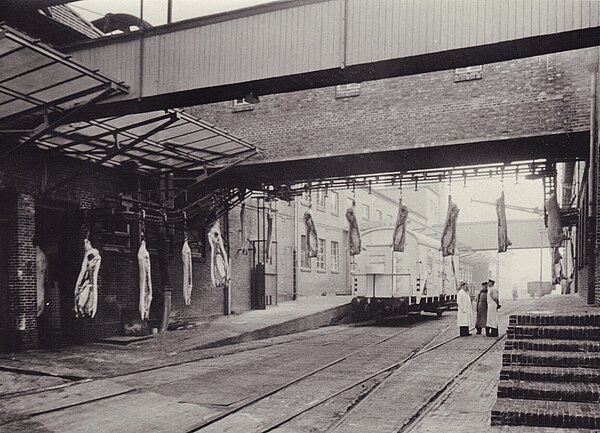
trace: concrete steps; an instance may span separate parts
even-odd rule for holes
[[[564,315],[533,314],[511,316],[502,361],[497,401],[492,410],[492,425],[520,425],[544,427],[583,428],[591,429],[600,428],[600,315]]]

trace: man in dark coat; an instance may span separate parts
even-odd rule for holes
[[[476,318],[476,328],[477,334],[481,334],[483,328],[486,328],[487,316],[487,295],[488,287],[487,289],[488,282],[483,282],[481,290],[477,297],[476,309],[477,313]]]

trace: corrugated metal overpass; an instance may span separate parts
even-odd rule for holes
[[[241,98],[252,92],[256,95],[270,94],[435,71],[600,45],[600,2],[592,0],[403,0],[286,0],[234,12],[185,21],[140,32],[96,40],[69,49],[76,59],[124,81],[132,87],[129,93],[87,112],[86,116],[112,115],[202,104]]]

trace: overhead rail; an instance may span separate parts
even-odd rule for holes
[[[544,158],[539,160],[523,161],[506,164],[502,163],[472,166],[452,167],[431,169],[411,170],[400,172],[392,172],[368,175],[315,179],[308,181],[299,181],[293,184],[264,184],[262,189],[266,192],[271,191],[275,193],[283,191],[297,195],[311,190],[346,189],[365,188],[369,189],[394,187],[401,188],[413,188],[418,191],[418,186],[439,183],[446,183],[462,187],[470,180],[495,178],[501,181],[512,177],[517,182],[526,178],[533,179],[544,177],[547,173],[548,163]]]

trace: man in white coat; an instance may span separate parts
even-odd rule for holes
[[[471,299],[468,292],[467,282],[461,281],[459,287],[457,297],[458,314],[457,315],[457,324],[459,328],[459,332],[461,337],[468,336],[470,335],[469,330],[473,323],[473,312],[472,310]]]

